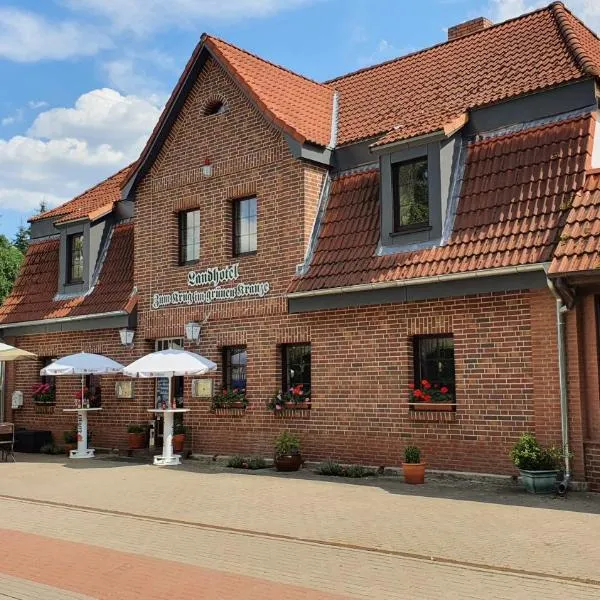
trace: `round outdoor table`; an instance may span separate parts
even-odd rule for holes
[[[63,412],[77,412],[78,419],[77,428],[77,450],[70,450],[70,458],[77,459],[85,459],[94,457],[95,450],[87,447],[87,413],[90,412],[103,410],[100,408],[75,408],[71,409],[63,409]]]
[[[172,441],[173,435],[173,414],[189,412],[190,409],[183,409],[147,409],[151,413],[164,414],[163,434],[163,450],[162,455],[154,455],[154,465],[177,465],[181,464],[181,456],[173,453]]]

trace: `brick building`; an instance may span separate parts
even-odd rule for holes
[[[18,425],[52,430],[58,439],[73,423],[61,410],[72,405],[77,378],[55,380],[55,405],[39,407],[30,396],[44,362],[80,350],[100,352],[125,364],[155,349],[181,345],[217,362],[211,397],[194,378],[174,379],[174,394],[186,408],[187,444],[195,454],[271,454],[274,437],[285,428],[300,434],[304,457],[376,465],[399,465],[404,445],[418,444],[432,469],[513,473],[507,453],[522,431],[534,431],[542,442],[561,444],[561,418],[568,418],[573,477],[600,490],[600,409],[598,355],[598,312],[600,228],[600,137],[596,126],[600,75],[600,40],[560,2],[495,26],[483,18],[450,28],[446,43],[323,83],[314,82],[205,34],[189,61],[138,161],[75,199],[32,220],[32,241],[15,288],[0,310],[3,339],[39,355],[40,361],[7,364],[3,414]],[[164,391],[164,381],[135,380],[133,398],[116,397],[121,376],[87,381],[103,411],[89,418],[96,448],[125,448],[128,423],[145,423]],[[447,387],[448,405],[412,402],[408,386],[428,378],[437,391]],[[292,408],[267,408],[277,391],[296,387],[311,399]],[[222,389],[245,389],[246,408],[223,406]],[[186,340],[185,326],[193,321],[202,325],[199,341]],[[24,391],[24,406],[11,409],[13,391]],[[123,329],[134,331],[134,346],[121,343]],[[561,412],[561,393],[569,411]]]

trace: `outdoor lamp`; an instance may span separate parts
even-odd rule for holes
[[[135,334],[135,330],[124,328],[119,330],[120,337],[121,343],[124,346],[129,347],[133,346],[133,342]]]
[[[198,342],[200,335],[201,329],[201,325],[197,322],[188,322],[185,326],[185,335],[187,340],[193,342]]]

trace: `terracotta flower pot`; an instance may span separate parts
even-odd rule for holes
[[[425,476],[425,463],[402,463],[403,473],[405,482],[409,484],[423,484]]]
[[[144,432],[139,433],[128,433],[128,445],[129,449],[133,450],[138,449],[142,449],[146,447],[146,436]]]
[[[435,402],[420,402],[412,405],[415,411],[425,411],[448,412],[452,412],[454,409],[454,405],[451,403]]]
[[[275,456],[274,461],[277,471],[281,471],[288,472],[294,471],[298,471],[303,462],[301,455],[297,454],[298,455],[289,455]]]
[[[172,438],[173,451],[176,452],[183,452],[184,448],[185,440],[185,434],[175,434]]]

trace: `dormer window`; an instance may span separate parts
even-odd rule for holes
[[[430,223],[429,216],[429,193],[428,170],[428,160],[425,156],[419,158],[394,164],[392,168],[393,204],[394,222],[393,229],[394,233],[399,233],[419,230],[429,227]]]
[[[84,278],[84,240],[83,233],[75,233],[67,236],[67,283],[70,284],[82,283]]]

